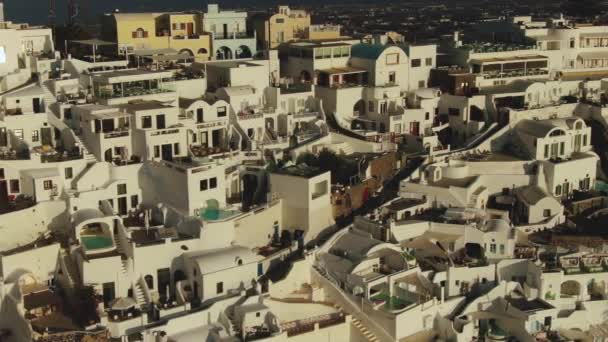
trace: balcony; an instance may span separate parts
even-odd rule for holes
[[[531,69],[529,70],[515,70],[506,72],[496,73],[489,73],[483,75],[484,79],[499,79],[506,78],[521,77],[528,76],[526,77],[541,76],[549,75],[549,71],[544,69]]]
[[[0,207],[0,214],[4,214],[17,211],[23,210],[34,206],[36,203],[33,197],[26,195],[22,194],[17,196],[11,195],[8,196],[8,201],[6,206]]]
[[[30,158],[30,154],[28,150],[25,150],[17,151],[13,149],[4,149],[0,148],[0,160],[6,161],[13,160],[29,160]]]
[[[121,129],[104,133],[104,137],[105,139],[109,139],[123,137],[129,136],[130,133],[129,132],[128,128],[124,129]]]
[[[309,92],[313,89],[311,84],[303,83],[295,83],[293,84],[281,84],[280,88],[280,92],[282,95],[285,94],[291,94]]]
[[[253,39],[254,37],[255,36],[249,34],[246,32],[229,32],[225,33],[221,32],[222,33],[216,33],[214,34],[214,38],[215,40],[234,39]]]

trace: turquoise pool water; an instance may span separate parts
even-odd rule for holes
[[[111,238],[110,237],[102,236],[82,236],[81,238],[82,242],[87,250],[92,250],[99,249],[108,248],[113,246],[113,242]]]
[[[207,208],[201,212],[200,216],[202,219],[211,221],[214,220],[222,220],[236,215],[239,214],[239,211],[229,210],[215,209],[211,209]]]

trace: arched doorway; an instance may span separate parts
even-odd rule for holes
[[[190,57],[194,57],[194,52],[193,54],[192,50],[188,49],[183,49],[179,51],[179,54],[189,55]]]
[[[365,115],[366,104],[364,100],[360,99],[360,100],[356,102],[353,108],[353,112],[354,116],[358,116]]]
[[[233,59],[232,51],[231,49],[225,46],[221,46],[223,47],[218,48],[216,52],[216,59],[219,60]]]
[[[110,148],[106,150],[104,154],[104,160],[107,162],[111,162],[112,160],[112,149]]]
[[[149,289],[154,289],[154,283],[153,276],[149,275],[146,275],[144,278],[145,281],[148,288]]]
[[[251,51],[248,46],[242,45],[238,47],[235,52],[236,58],[251,58],[252,56],[252,55]]]
[[[300,80],[303,82],[311,82],[312,80],[312,78],[309,72],[305,70],[302,70],[300,74]]]
[[[580,296],[581,292],[581,287],[580,283],[574,280],[570,280],[563,282],[560,286],[560,297],[563,298],[577,298]]]

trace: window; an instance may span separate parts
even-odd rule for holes
[[[368,112],[374,112],[374,103],[373,101],[369,101],[368,104]]]
[[[504,244],[500,244],[499,246],[499,250],[500,254],[504,255],[505,253],[505,246]]]
[[[180,148],[179,143],[174,143],[173,145],[173,149],[174,155],[179,155],[180,153]]]
[[[544,148],[544,158],[548,158],[549,156],[549,145],[545,145]]]
[[[14,135],[19,139],[23,140],[23,129],[17,129],[13,130]]]
[[[496,244],[490,244],[490,252],[492,253],[496,253]]]
[[[549,209],[544,209],[543,212],[543,217],[550,217],[551,215],[551,210]]]
[[[391,65],[398,64],[399,62],[399,54],[397,53],[386,54],[386,63],[387,65]]]
[[[386,114],[388,111],[388,104],[387,102],[384,102],[380,103],[380,113],[382,114]]]
[[[223,107],[218,107],[217,110],[217,116],[220,117],[225,117],[227,113],[226,108],[225,106],[221,106]]]
[[[131,208],[137,208],[137,207],[139,203],[138,195],[132,195],[130,198],[131,204]]]
[[[555,189],[555,194],[556,196],[560,196],[562,192],[562,188],[561,185],[557,185]]]
[[[196,122],[198,123],[202,123],[203,121],[203,108],[198,108],[196,112]]]
[[[460,116],[460,110],[457,108],[448,108],[448,115],[453,116]]]
[[[587,146],[587,135],[583,135],[583,141],[582,145],[585,146]]]
[[[575,38],[571,38],[570,41],[570,48],[575,48]]]
[[[172,29],[175,30],[179,29],[178,28],[177,24],[175,23],[172,24]]]
[[[160,147],[157,145],[155,145],[154,148],[154,156],[155,158],[159,158],[160,156]]]
[[[73,169],[72,167],[68,167],[64,169],[65,179],[72,179],[73,177]]]
[[[223,293],[223,282],[218,282],[216,285],[216,293],[219,294]]]
[[[411,61],[411,65],[413,68],[420,67],[421,65],[421,59],[412,59]]]
[[[43,186],[44,190],[50,190],[54,187],[53,186],[52,180],[44,180],[43,182]]]
[[[389,71],[388,78],[388,82],[393,84],[396,83],[396,72],[392,71],[390,73]]]
[[[421,79],[418,83],[418,88],[425,88],[426,86],[426,81],[422,80]]]
[[[564,155],[565,153],[565,142],[561,142],[560,145],[560,155]]]
[[[147,38],[149,33],[142,28],[138,28],[137,30],[132,32],[132,38]]]
[[[151,116],[143,116],[142,119],[142,128],[151,128],[152,126],[152,120]]]
[[[284,18],[277,18],[276,21],[277,24],[281,24],[284,23]]]
[[[432,66],[433,62],[433,58],[426,58],[425,61],[425,65],[428,66]]]
[[[4,179],[5,177],[5,173],[4,168],[0,168],[0,179]]]
[[[260,312],[256,312],[256,317],[260,317],[261,315],[261,313]]]
[[[209,180],[209,185],[210,189],[218,188],[217,187],[217,179],[218,178],[214,177]]]
[[[65,108],[64,111],[64,119],[68,120],[72,119],[72,112],[71,108]]]
[[[10,180],[10,192],[13,193],[19,193],[20,191],[20,184],[18,179],[12,179],[14,180]]]
[[[202,180],[200,180],[199,185],[200,191],[204,191],[208,189],[208,180],[206,179]]]
[[[38,142],[40,140],[39,131],[37,130],[33,130],[32,133],[32,142]]]
[[[118,184],[117,187],[117,194],[119,195],[123,195],[127,193],[127,185],[125,184]]]

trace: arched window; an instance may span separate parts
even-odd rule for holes
[[[583,123],[580,121],[579,121],[575,123],[575,129],[579,130],[583,128]]]
[[[200,48],[197,52],[197,54],[208,54],[208,50],[205,48]]]
[[[561,185],[557,185],[555,189],[555,194],[556,196],[560,196],[562,192],[562,187]]]
[[[132,37],[135,38],[147,38],[148,34],[143,28],[138,28],[132,33]]]
[[[153,277],[150,275],[146,275],[144,278],[145,281],[147,286],[149,289],[153,289],[154,287],[153,281]]]

